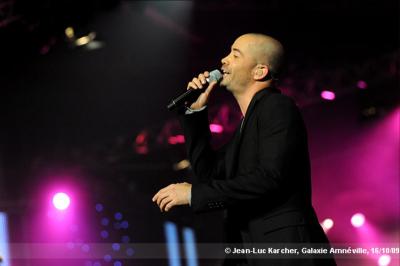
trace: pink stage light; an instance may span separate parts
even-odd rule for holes
[[[334,223],[332,219],[327,218],[327,219],[324,220],[321,224],[322,227],[325,232],[328,232],[334,225]]]
[[[223,126],[218,124],[210,124],[210,130],[212,133],[216,133],[218,134],[223,132],[224,130]]]
[[[321,96],[323,99],[331,101],[335,99],[335,93],[331,91],[325,90],[321,92]]]
[[[185,142],[185,139],[183,135],[178,135],[174,136],[170,136],[168,139],[168,143],[173,145],[177,144],[181,144]]]
[[[388,255],[383,255],[379,257],[378,261],[378,265],[381,266],[387,266],[389,265],[391,261],[391,257]]]
[[[357,213],[353,215],[351,219],[351,222],[354,227],[358,228],[364,225],[365,221],[365,217],[364,215],[360,213]]]
[[[65,210],[69,207],[70,203],[70,197],[65,193],[61,192],[54,194],[52,202],[55,208],[59,210]]]
[[[357,87],[360,89],[366,89],[368,86],[366,82],[362,80],[359,80],[357,83]]]
[[[334,92],[327,90],[325,90],[321,92],[321,96],[323,99],[331,101],[335,99],[335,94]]]

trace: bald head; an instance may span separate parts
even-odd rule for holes
[[[248,46],[249,50],[257,64],[267,65],[269,70],[274,77],[279,74],[283,64],[284,58],[284,50],[282,44],[277,40],[269,36],[263,34],[255,33],[249,33],[241,36],[238,38],[244,38],[248,42]]]

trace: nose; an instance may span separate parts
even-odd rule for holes
[[[228,63],[228,56],[225,56],[225,57],[221,59],[221,63],[224,65]]]

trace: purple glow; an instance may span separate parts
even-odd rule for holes
[[[378,265],[381,266],[387,266],[389,265],[391,261],[391,257],[388,255],[383,255],[379,257],[378,261]]]
[[[114,266],[122,266],[122,263],[119,261],[115,261],[114,264]]]
[[[365,217],[363,214],[359,213],[356,213],[358,214],[354,214],[351,219],[351,222],[353,226],[358,228],[364,225],[365,221]]]
[[[55,208],[59,210],[65,210],[69,207],[70,203],[70,198],[66,193],[60,192],[58,193],[57,193],[53,196],[53,200],[52,201]]]
[[[110,262],[112,259],[111,255],[108,254],[104,256],[104,260],[107,262]]]
[[[83,244],[85,245],[82,245],[81,249],[82,251],[87,253],[88,252],[90,251],[90,246],[87,244]]]
[[[223,132],[224,130],[223,126],[218,124],[210,124],[210,130],[212,133],[216,133],[219,134]]]
[[[321,96],[323,99],[331,101],[335,99],[335,93],[331,91],[325,90],[321,92]]]
[[[357,83],[357,87],[360,89],[366,89],[368,86],[366,82],[362,80],[359,80]]]

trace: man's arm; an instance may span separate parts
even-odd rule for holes
[[[207,109],[187,115],[180,115],[180,121],[184,131],[185,139],[185,143],[190,162],[198,182],[202,183],[206,183],[213,179],[225,179],[225,163],[224,159],[225,153],[225,147],[217,151],[213,150],[210,144],[211,136],[209,126]]]

